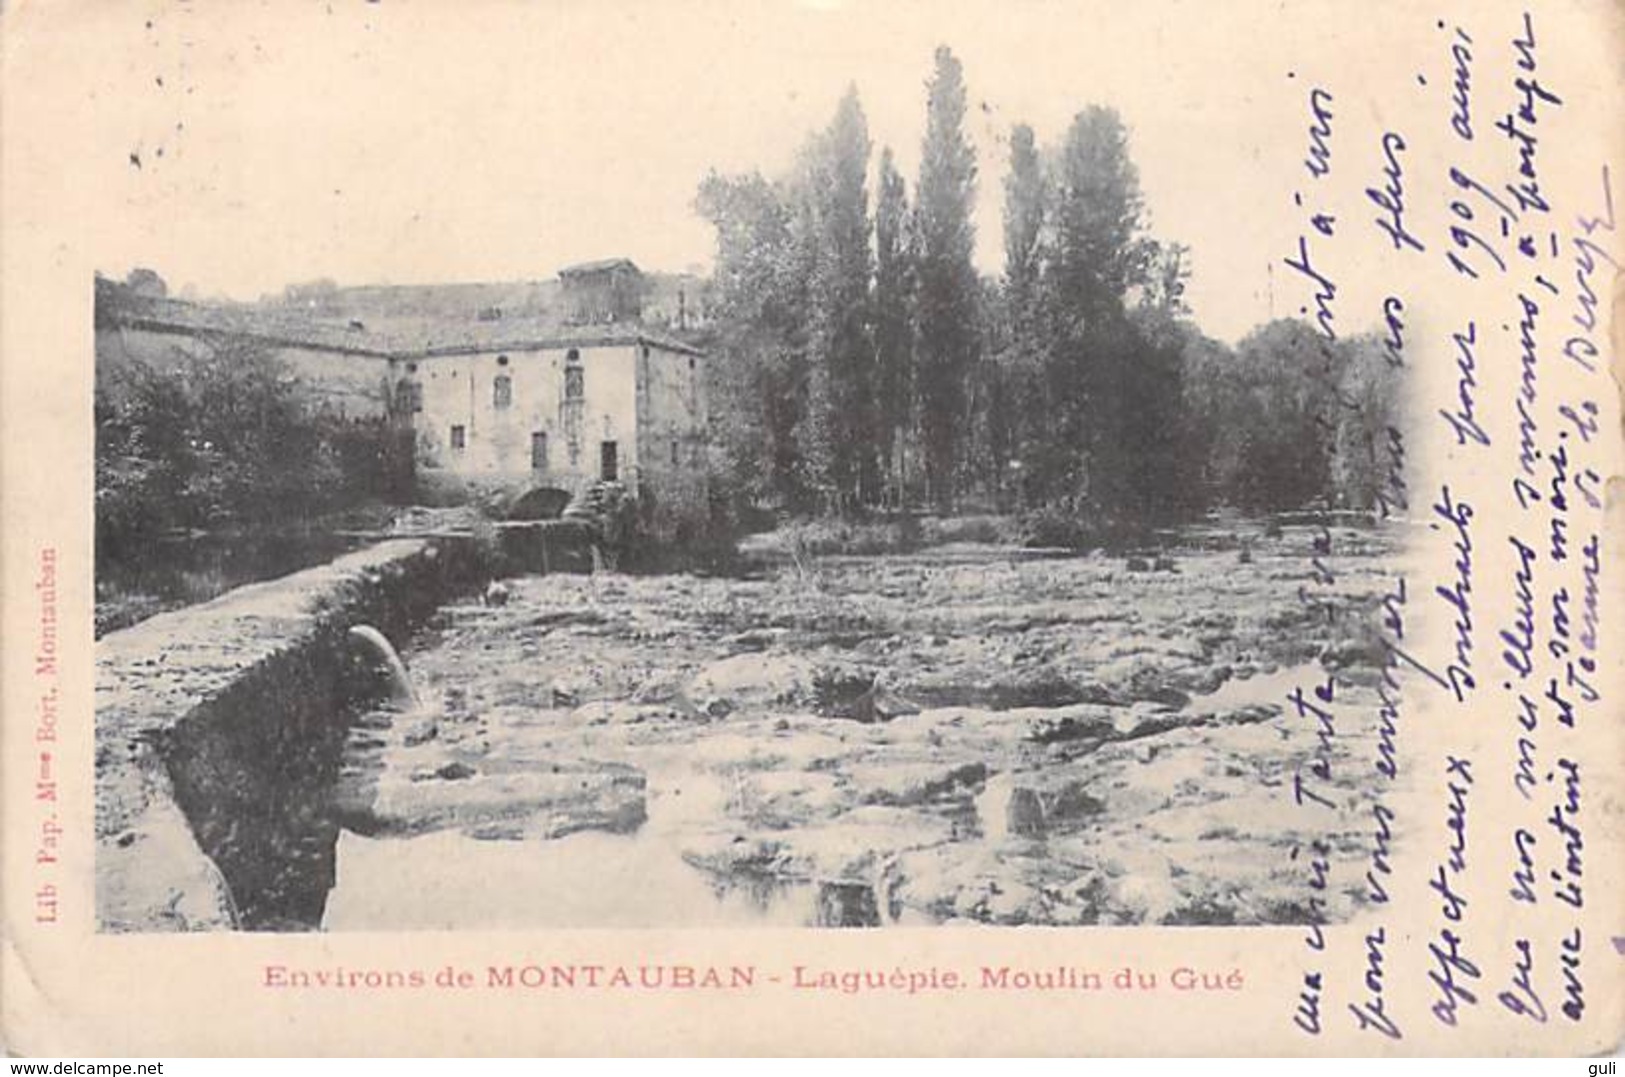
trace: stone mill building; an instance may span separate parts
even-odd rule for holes
[[[254,303],[189,302],[97,277],[97,367],[132,360],[161,363],[177,349],[196,354],[226,338],[256,342],[276,354],[316,405],[357,420],[386,418],[401,438],[410,438],[415,500],[431,503],[490,500],[552,506],[554,512],[605,483],[618,485],[636,499],[641,513],[663,531],[706,513],[708,424],[702,351],[689,341],[703,324],[703,280],[689,275],[646,275],[627,258],[567,266],[554,280],[503,284],[376,286],[345,288],[324,284],[291,287],[283,296]]]

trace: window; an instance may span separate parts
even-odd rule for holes
[[[546,471],[548,467],[548,439],[546,431],[536,431],[531,434],[531,468],[535,471]]]
[[[512,403],[512,380],[507,374],[498,374],[493,381],[493,407],[497,409],[504,409],[510,407]]]
[[[403,378],[398,383],[396,389],[396,408],[403,413],[417,413],[423,411],[423,401],[421,384],[410,378]]]
[[[573,348],[568,351],[566,358],[565,379],[565,401],[570,402],[578,402],[584,400],[584,373],[580,363],[580,355],[578,350]]]
[[[610,440],[601,442],[601,480],[608,482],[618,481],[618,449],[617,442]]]
[[[680,445],[678,439],[673,438],[670,443],[670,456],[671,464],[675,466],[680,463]]]
[[[463,450],[466,446],[466,431],[464,425],[452,425],[450,428],[450,447],[455,450]]]

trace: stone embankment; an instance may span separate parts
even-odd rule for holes
[[[100,640],[97,650],[95,767],[97,904],[100,927],[109,931],[179,931],[275,925],[272,896],[309,902],[282,876],[297,845],[320,861],[321,827],[307,825],[299,798],[337,766],[344,708],[372,689],[344,637],[349,627],[366,622],[399,640],[446,597],[479,582],[481,570],[469,544],[416,538],[387,541],[313,569],[235,590],[202,605],[165,613]]]

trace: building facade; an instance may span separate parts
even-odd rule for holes
[[[434,501],[551,487],[576,497],[597,481],[620,483],[651,508],[675,501],[693,510],[705,506],[707,425],[700,352],[678,342],[642,334],[616,335],[586,332],[547,340],[515,340],[395,356],[390,360],[393,414],[412,429],[419,486]]]
[[[406,316],[384,306],[386,289],[366,289],[372,309],[348,310],[331,301],[322,318],[289,304],[201,304],[131,294],[124,285],[97,278],[97,366],[126,362],[162,363],[177,353],[200,354],[224,340],[252,341],[276,354],[312,401],[356,418],[385,416],[412,441],[417,499],[437,503],[516,498],[535,490],[558,490],[560,500],[582,496],[598,483],[618,483],[634,496],[648,523],[663,533],[703,520],[708,508],[708,427],[702,351],[642,323],[641,297],[649,290],[631,261],[615,259],[562,270],[554,309],[527,309],[517,317],[490,303],[459,315]]]

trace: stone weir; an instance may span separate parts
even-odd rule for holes
[[[167,931],[289,928],[318,922],[332,876],[335,832],[324,806],[337,774],[349,714],[380,688],[346,634],[356,624],[369,624],[399,643],[446,599],[484,586],[498,559],[464,536],[388,540],[316,568],[232,591],[207,603],[157,616],[98,642],[95,752],[98,921],[103,931]]]

